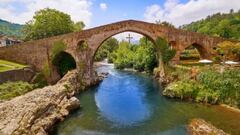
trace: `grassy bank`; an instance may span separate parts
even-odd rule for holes
[[[3,100],[8,100],[13,98],[24,94],[34,89],[36,87],[32,84],[30,84],[26,82],[21,82],[22,81],[18,82],[10,82],[4,83],[0,85],[0,100],[5,101]]]
[[[4,60],[0,60],[0,72],[3,72],[16,69],[20,69],[28,66],[24,65],[12,62]]]
[[[220,72],[220,67],[218,66],[208,66],[194,67],[196,72],[197,73],[193,73],[190,68],[183,68],[183,66],[180,66],[173,71],[172,70],[170,75],[175,77],[174,81],[167,86],[163,92],[163,94],[169,97],[174,98],[178,98],[184,100],[189,100],[197,102],[201,102],[213,104],[226,104],[231,106],[240,108],[240,69],[238,68],[231,68],[225,69],[225,71],[221,73]]]

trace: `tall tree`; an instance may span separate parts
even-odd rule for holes
[[[165,77],[166,73],[165,71],[166,65],[167,67],[171,59],[175,56],[176,52],[176,50],[170,48],[169,44],[168,43],[165,39],[158,37],[156,41],[156,47],[157,53],[159,60],[159,73],[160,79]]]
[[[32,20],[27,23],[23,31],[25,34],[25,40],[33,40],[45,38],[49,37],[63,34],[71,32],[75,31],[74,30],[74,24],[69,15],[54,9],[46,8],[36,12]]]

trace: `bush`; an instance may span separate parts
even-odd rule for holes
[[[231,70],[227,70],[224,72],[222,74],[216,71],[205,71],[198,75],[197,80],[202,84],[209,88],[219,92],[220,94],[220,98],[221,102],[227,104],[240,107],[240,70],[238,69],[229,69]]]
[[[197,102],[201,102],[214,104],[218,103],[219,99],[220,96],[218,92],[208,88],[205,86],[200,84],[195,81],[191,80],[186,80],[184,81],[178,81],[170,84],[163,92],[163,94],[169,97],[179,98],[183,100],[193,100]]]
[[[34,89],[34,85],[30,84],[26,82],[18,81],[20,82],[8,82],[0,85],[0,100],[8,100],[13,98],[24,94]]]

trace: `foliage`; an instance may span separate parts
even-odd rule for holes
[[[0,35],[4,35],[18,37],[18,38],[22,37],[22,33],[21,30],[23,26],[23,25],[13,23],[7,22],[9,21],[1,20],[0,18]]]
[[[176,52],[176,50],[170,48],[169,44],[168,43],[165,39],[158,37],[156,41],[156,45],[157,51],[159,57],[162,62],[162,64],[168,64],[173,57],[175,56]]]
[[[191,80],[186,80],[188,81],[178,81],[171,84],[165,89],[163,93],[164,95],[173,96],[177,98],[190,100],[194,100],[197,102],[202,102],[216,104],[219,100],[220,95],[219,94],[218,92],[208,88],[205,86],[200,84],[195,81]]]
[[[190,24],[181,26],[180,28],[187,30],[194,31],[192,32],[197,32],[209,35],[220,37],[235,39],[240,39],[240,31],[239,33],[240,27],[240,12],[229,12],[231,13],[226,13],[220,14],[222,13],[217,13],[213,15],[209,16],[205,19],[203,19],[199,21],[194,22]]]
[[[195,49],[186,49],[181,53],[180,58],[182,60],[196,60],[200,59],[200,55],[197,49],[193,48]]]
[[[23,31],[25,35],[25,40],[33,40],[45,38],[49,37],[63,34],[71,32],[75,31],[74,30],[74,24],[70,16],[64,13],[54,9],[45,8],[36,12],[32,20],[27,23],[24,28]]]
[[[216,71],[206,71],[201,73],[198,77],[198,81],[202,84],[203,84],[209,88],[215,90],[215,91],[219,91],[220,95],[221,102],[227,104],[240,107],[240,70],[238,69],[230,69],[232,70],[227,70],[224,72],[222,74]]]
[[[44,74],[42,73],[36,73],[35,77],[33,81],[35,88],[42,88],[48,85],[48,83],[46,79],[45,78]]]
[[[80,21],[78,23],[77,21],[74,25],[74,31],[77,32],[83,30],[85,26],[84,22]]]
[[[168,78],[166,78],[166,68],[168,68],[169,63],[171,59],[175,56],[176,52],[176,50],[170,48],[170,47],[168,43],[165,39],[158,37],[156,40],[156,50],[159,62],[158,63],[158,69],[154,71],[157,71],[153,73],[155,74],[155,76],[160,78],[160,82],[164,83],[168,81]]]
[[[176,27],[172,24],[168,22],[164,21],[162,23],[159,19],[159,21],[156,21],[156,23],[162,26],[166,26],[169,27],[174,28]]]
[[[54,60],[57,54],[58,54],[66,49],[67,47],[65,43],[63,41],[59,40],[59,41],[54,42],[53,46],[51,50],[51,59]]]
[[[114,52],[110,54],[111,59],[113,59],[113,62],[116,68],[120,69],[127,68],[134,68],[135,70],[142,71],[152,72],[153,68],[157,65],[157,61],[154,48],[153,43],[146,38],[144,37],[140,39],[140,44],[136,45],[130,44],[129,43],[124,41],[120,42],[119,47]]]
[[[139,71],[152,71],[157,65],[157,61],[156,57],[153,43],[148,40],[149,39],[145,38],[146,37],[140,39],[140,44],[136,49],[134,59],[134,63],[133,65],[134,69],[138,70]]]
[[[107,58],[111,61],[108,62],[112,62],[113,58],[109,55],[118,48],[118,44],[119,44],[117,40],[118,39],[112,38],[109,39],[102,44],[95,55],[95,61],[101,61],[106,58]]]
[[[134,55],[134,51],[131,50],[131,46],[133,46],[127,42],[123,41],[121,42],[120,43],[118,48],[114,53],[116,57],[115,61],[114,59],[114,64],[115,68],[120,69],[127,68],[131,68],[133,67],[134,57],[135,53]]]
[[[223,56],[219,58],[221,59],[221,58],[225,60],[225,59],[230,60],[240,60],[240,43],[236,44],[238,43],[234,43],[229,41],[223,41],[225,42],[221,42],[216,49],[217,53],[221,56]]]
[[[19,82],[8,82],[0,85],[0,100],[8,100],[15,97],[22,95],[34,89],[34,85],[32,84],[30,84],[26,82],[21,82],[21,81]]]
[[[45,77],[49,77],[51,74],[50,66],[48,62],[47,61],[44,65],[42,72]]]
[[[198,74],[196,80],[191,79],[189,75],[184,71],[173,71],[171,75],[178,79],[172,83],[170,83],[164,91],[163,94],[170,97],[174,97],[182,99],[193,100],[197,102],[202,102],[214,104],[222,103],[237,107],[240,107],[240,70],[236,68],[237,69],[229,69],[221,73],[216,70],[211,69],[207,68],[200,68],[201,72],[202,73]]]

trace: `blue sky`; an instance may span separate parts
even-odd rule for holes
[[[56,9],[69,14],[74,21],[84,21],[87,27],[86,28],[96,27],[97,26],[124,20],[132,19],[150,22],[154,22],[158,20],[163,21],[167,21],[171,23],[176,26],[190,23],[206,17],[207,16],[218,12],[225,13],[230,11],[230,9],[234,9],[237,12],[240,8],[240,0],[0,0],[0,18],[11,22],[23,24],[31,19],[36,11],[47,7]]]
[[[139,20],[144,20],[144,13],[146,9],[148,6],[156,4],[161,6],[163,7],[166,1],[167,0],[94,0],[93,3],[92,9],[94,16],[92,20],[92,25],[94,26],[100,24],[105,24],[110,22],[114,22],[122,20],[132,19]],[[106,11],[101,10],[98,6],[102,3],[106,3],[108,7]],[[179,3],[185,3],[189,0],[179,0]]]
[[[105,1],[99,0],[94,0],[92,9],[94,16],[92,20],[93,27],[94,26],[100,24],[105,24],[110,22],[114,22],[122,20],[132,19],[139,20],[143,20],[144,18],[144,16],[143,15],[145,10],[148,5],[156,4],[163,5],[164,1],[165,0],[144,0],[146,1],[138,0],[103,0]],[[106,11],[101,10],[98,6],[102,3],[107,3],[108,8],[107,9]]]

